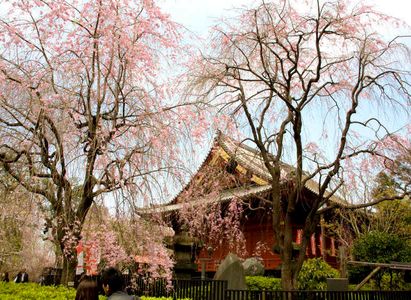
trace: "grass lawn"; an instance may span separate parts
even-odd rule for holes
[[[72,288],[68,288],[61,286],[41,286],[38,284],[34,283],[16,284],[12,282],[8,283],[0,282],[0,300],[46,300],[50,299],[63,300],[74,300],[75,298],[76,290]],[[142,300],[170,300],[173,298],[165,298],[141,297]],[[104,296],[100,296],[98,300],[105,300],[108,299]]]

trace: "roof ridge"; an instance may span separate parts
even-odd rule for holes
[[[219,143],[226,153],[231,157],[240,165],[266,180],[272,180],[271,175],[266,167],[260,151],[245,144],[241,142],[239,142],[224,134],[220,133],[219,138]],[[320,191],[319,182],[310,177],[305,183],[304,187],[319,196]],[[281,171],[285,173],[280,177],[285,177],[289,175],[292,171],[296,169],[295,167],[287,163],[280,161]],[[341,203],[345,202],[337,195],[331,195],[332,201]],[[237,150],[242,149],[251,153],[254,155],[247,157],[247,152],[241,153]],[[309,175],[303,170],[303,175],[306,179]],[[331,194],[327,190],[324,195],[326,197]],[[230,148],[230,143],[237,147],[234,149]],[[270,152],[269,155],[274,156]]]
[[[175,201],[175,199],[179,197],[184,190],[189,186],[194,178],[203,166],[212,152],[213,149],[218,141],[220,134],[222,134],[220,130],[217,130],[214,134],[214,136],[210,143],[209,148],[203,159],[199,165],[192,173],[192,174],[186,184],[185,183],[182,187],[171,200],[166,203],[171,203]]]

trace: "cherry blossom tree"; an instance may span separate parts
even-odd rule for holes
[[[191,94],[220,106],[221,112],[235,117],[247,136],[244,141],[255,146],[261,153],[265,166],[271,175],[272,194],[270,200],[272,207],[275,237],[282,261],[282,285],[285,290],[296,289],[297,277],[302,265],[311,235],[320,221],[320,213],[342,206],[342,201],[329,202],[332,195],[338,196],[340,188],[351,180],[346,175],[355,176],[356,172],[348,172],[350,167],[377,168],[393,159],[392,151],[410,144],[401,142],[401,133],[405,132],[404,124],[409,117],[410,93],[410,57],[408,48],[400,36],[389,41],[375,30],[384,26],[407,26],[394,19],[374,11],[371,7],[360,4],[354,5],[347,1],[298,1],[280,0],[269,3],[264,1],[257,8],[243,11],[238,16],[223,21],[215,28],[208,51],[201,55],[191,73]],[[305,185],[311,179],[316,180],[318,194],[310,205],[304,222],[301,248],[297,256],[293,255],[292,234],[293,215]],[[376,204],[381,201],[406,197],[410,193],[409,186],[403,184],[396,195],[375,199],[371,203],[344,205],[353,208]],[[294,170],[284,179],[281,175],[282,161],[294,165]],[[284,180],[288,181],[286,200],[282,201],[281,190]],[[397,139],[391,138],[396,130]],[[394,111],[396,122],[392,121]]]
[[[236,197],[225,203],[214,200],[219,198],[225,188],[242,186],[240,185],[244,183],[238,181],[234,175],[229,173],[218,162],[213,165],[205,165],[201,169],[191,180],[191,184],[177,196],[182,207],[178,210],[177,221],[184,232],[188,233],[190,237],[197,241],[201,248],[217,250],[215,249],[219,247],[223,247],[242,258],[247,256],[244,234],[241,230],[241,216],[244,210],[244,202],[240,199]]]
[[[172,256],[167,247],[166,243],[174,234],[173,230],[165,224],[159,216],[150,216],[150,218],[143,218],[130,212],[126,214],[118,214],[114,217],[110,215],[105,207],[99,206],[93,206],[88,214],[87,219],[83,226],[82,235],[82,246],[86,253],[86,257],[85,262],[87,266],[87,271],[93,274],[98,272],[107,267],[111,266],[129,270],[133,278],[137,277],[152,280],[161,278],[166,280],[171,284],[172,274],[172,270],[174,263]]]
[[[167,173],[176,157],[178,117],[183,110],[181,104],[168,97],[167,73],[162,70],[169,64],[176,64],[179,55],[177,26],[162,12],[153,0],[60,0],[13,0],[5,2],[0,24],[0,162],[5,171],[28,191],[42,197],[43,210],[48,212],[47,223],[64,255],[62,283],[72,280],[76,264],[75,246],[78,242],[84,221],[94,200],[107,193],[121,191],[122,199],[136,199],[139,195],[147,202],[159,193],[153,190],[153,182],[161,186],[157,175]]]
[[[173,229],[166,224],[159,215],[153,215],[148,217],[135,216],[116,223],[116,230],[120,237],[120,241],[131,255],[132,262],[135,267],[137,277],[142,278],[147,281],[151,281],[154,279],[165,279],[171,287],[172,272],[174,265],[174,261],[171,250],[166,245],[171,241],[174,235]]]

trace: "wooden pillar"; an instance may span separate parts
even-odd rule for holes
[[[320,251],[322,256],[325,262],[326,258],[326,235],[324,223],[325,222],[322,214],[321,216],[320,224],[321,226],[320,243]]]
[[[331,256],[336,256],[335,245],[335,240],[332,236],[330,240],[331,246],[330,245],[331,249]]]
[[[200,258],[199,260],[201,263],[201,280],[205,280],[206,278],[206,262],[211,261],[211,259],[209,258]]]
[[[316,236],[314,232],[311,236],[310,240],[311,242],[311,247],[312,255],[315,256],[316,256]]]

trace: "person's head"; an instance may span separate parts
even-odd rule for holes
[[[101,279],[102,284],[105,292],[108,296],[114,293],[123,289],[124,281],[123,277],[121,273],[118,269],[111,267],[106,269],[102,272]]]
[[[98,289],[97,282],[91,278],[87,276],[84,276],[80,282],[77,288],[77,290],[75,300],[98,300]]]

